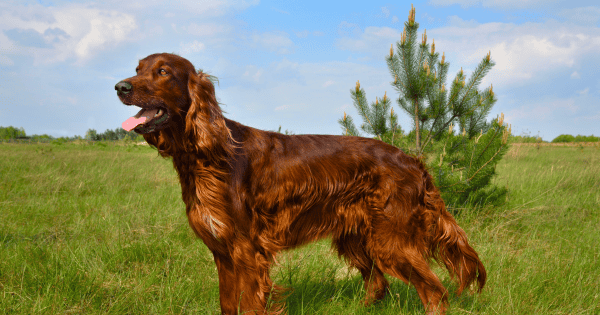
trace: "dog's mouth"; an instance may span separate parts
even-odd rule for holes
[[[151,109],[142,108],[136,115],[129,118],[122,123],[122,128],[127,131],[133,130],[138,133],[149,133],[154,131],[159,130],[165,125],[169,118],[168,110],[159,107],[157,108],[149,108]]]

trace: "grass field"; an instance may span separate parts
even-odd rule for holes
[[[0,144],[0,314],[106,313],[117,314],[219,314],[217,273],[211,254],[201,241],[196,239],[188,226],[177,177],[170,161],[158,157],[156,151],[145,146]],[[481,295],[451,293],[449,314],[600,314],[600,151],[597,147],[535,147],[519,146],[511,149],[498,167],[497,185],[509,187],[505,206],[460,210],[456,218],[466,231],[488,270],[488,283]],[[350,269],[331,252],[329,242],[324,240],[296,250],[282,253],[272,273],[275,282],[291,289],[286,300],[289,314],[423,314],[423,308],[414,289],[391,277],[391,294],[379,304],[365,308],[360,304],[364,294],[360,274]],[[436,266],[435,271],[452,293],[455,288],[446,272]]]

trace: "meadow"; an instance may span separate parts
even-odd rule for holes
[[[146,146],[103,144],[0,144],[0,314],[219,314],[218,277],[211,253],[189,228],[177,176],[170,161],[159,157],[156,151]],[[466,232],[488,270],[488,281],[481,295],[466,292],[460,296],[453,294],[456,288],[445,271],[435,266],[435,271],[450,291],[448,314],[600,314],[600,150],[598,146],[515,146],[511,148],[497,168],[494,184],[509,188],[504,206],[456,209],[456,219]],[[361,276],[332,253],[328,239],[279,254],[272,276],[275,282],[290,289],[285,300],[289,314],[423,314],[424,310],[414,289],[389,276],[391,293],[381,302],[369,307],[362,307],[363,292]]]

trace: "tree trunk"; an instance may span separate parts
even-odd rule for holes
[[[420,122],[419,115],[418,100],[415,100],[415,113],[414,117],[415,121],[416,143],[416,147],[417,155],[419,156],[421,155],[421,151],[420,132],[420,128],[419,124]]]

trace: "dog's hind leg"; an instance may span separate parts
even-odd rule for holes
[[[348,234],[334,239],[334,244],[338,252],[339,256],[343,256],[347,260],[351,266],[356,267],[360,272],[363,278],[366,292],[365,305],[369,305],[385,297],[389,285],[382,272],[369,255],[366,249],[366,243],[361,235],[355,234]]]
[[[375,262],[382,271],[404,281],[405,283],[414,285],[423,304],[428,314],[445,314],[448,293],[437,276],[432,271],[430,268],[424,252],[420,249],[424,246],[412,244],[407,235],[379,235],[375,234],[372,248]],[[383,228],[377,229],[375,226],[374,231],[387,230]]]

